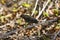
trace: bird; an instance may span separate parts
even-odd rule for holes
[[[32,16],[22,14],[21,16],[26,22],[31,23],[38,23],[38,20],[33,17],[30,17]]]
[[[46,26],[47,26],[51,27],[49,26],[53,24],[53,23],[58,21],[59,20],[60,20],[59,18],[60,18],[60,17],[55,17],[55,18],[48,20],[44,22],[45,21],[40,22],[36,19],[28,15],[21,15],[21,16],[26,22],[31,23],[37,23],[34,25],[29,25],[25,28],[28,29],[32,28],[38,25],[42,25],[42,27],[44,30]]]

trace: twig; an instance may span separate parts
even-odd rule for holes
[[[2,34],[2,36],[0,36],[0,38],[5,38],[11,34],[16,32],[22,29],[17,29],[15,30],[14,30],[5,34]],[[30,27],[33,27],[38,25],[45,24],[45,21],[44,23],[33,25],[27,26],[28,28],[24,28],[24,30],[28,29]],[[50,19],[50,21],[49,24],[51,21]],[[54,19],[54,21],[55,21],[55,20]],[[58,34],[58,33],[57,32],[57,34]],[[55,36],[56,36],[56,35],[55,34]]]
[[[57,0],[55,2],[55,6],[57,10],[59,6],[57,2],[59,1]]]
[[[14,25],[16,18],[18,18],[19,15],[20,17],[20,14],[18,14],[18,17],[17,15],[15,19],[14,19],[8,23],[7,23],[4,25],[0,26],[0,28],[6,27],[6,25]],[[6,15],[5,17],[8,17],[13,14],[8,15],[10,14]]]
[[[28,25],[26,29],[27,29],[40,25],[47,26],[45,25],[50,25],[55,22],[57,22],[58,18],[57,16],[56,18],[55,18],[51,20],[45,21],[44,19],[43,21],[38,23],[39,24],[32,25]]]
[[[0,28],[6,27],[6,25],[12,25],[10,26],[14,25],[15,21],[15,19],[11,21],[10,22],[5,24],[5,25],[0,26]]]
[[[52,1],[48,7],[49,10],[53,5],[53,2]]]
[[[14,33],[22,29],[16,29],[14,30],[13,30],[7,33],[1,35],[0,38],[5,38]]]
[[[53,2],[51,2],[50,5],[49,5],[47,10],[46,11],[49,15],[49,13],[52,14],[53,14],[51,10],[48,10],[53,6]]]
[[[32,17],[35,11],[39,0],[36,0],[35,6],[31,15]]]
[[[43,12],[50,1],[51,0],[48,0],[46,4],[40,12],[36,18],[37,20],[39,18],[42,13]]]
[[[60,32],[60,30],[56,33],[55,34],[53,40],[55,40],[57,36]]]

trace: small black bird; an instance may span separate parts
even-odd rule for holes
[[[22,18],[25,19],[26,22],[31,23],[38,23],[38,20],[28,15],[21,15]]]

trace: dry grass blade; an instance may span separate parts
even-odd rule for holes
[[[1,35],[0,38],[7,38],[9,35],[14,33],[22,29],[15,29],[17,30],[13,30],[7,33]]]
[[[50,5],[49,5],[47,10],[46,11],[48,14],[48,10],[50,12],[49,13],[53,14],[51,10],[49,10],[53,5],[53,2],[51,2]]]
[[[52,1],[48,7],[49,10],[53,5],[53,2]]]
[[[36,0],[35,6],[31,15],[32,17],[35,11],[39,0]]]
[[[0,26],[0,28],[6,27],[6,25],[10,25],[14,26],[15,21],[13,20],[11,21],[9,21],[11,22],[4,25]]]
[[[57,0],[55,1],[55,5],[56,9],[58,9],[58,5],[59,6],[57,2],[59,1]]]
[[[60,13],[59,15],[60,11],[60,6],[59,8],[60,4],[60,1],[58,0],[12,0],[14,1],[10,0],[11,1],[7,0],[9,1],[1,0],[0,5],[0,14],[1,12],[0,17],[0,39],[3,40],[51,40],[49,39],[54,40],[55,40],[59,37],[60,39],[60,28],[59,30],[60,26]],[[12,2],[11,7],[9,3]],[[3,3],[5,4],[2,4]]]
[[[36,18],[37,19],[41,16],[42,12],[43,12],[50,1],[51,0],[48,0],[46,4],[42,9]]]
[[[56,33],[55,34],[53,40],[55,40],[57,36],[60,32],[60,30]]]

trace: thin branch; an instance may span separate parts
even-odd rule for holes
[[[0,36],[0,38],[5,38],[11,34],[16,32],[20,30],[23,30],[21,29],[16,29],[18,30],[14,30],[9,32],[5,34],[2,34],[2,36]],[[26,26],[28,27],[23,29],[25,30],[32,27],[43,24],[45,24],[47,22],[42,23],[42,22],[39,24],[32,25]],[[50,19],[48,22],[47,20],[48,23],[52,22]],[[53,19],[54,21],[56,20],[54,19]],[[58,33],[57,32],[57,34],[58,34]],[[56,36],[56,35],[55,34],[55,36]]]
[[[41,16],[42,12],[43,12],[50,1],[51,0],[48,0],[46,4],[40,12],[36,18],[37,19]]]
[[[59,6],[57,2],[59,1],[57,0],[55,2],[55,6],[57,10]]]
[[[35,11],[39,0],[36,0],[35,6],[31,15],[32,17]]]
[[[56,18],[55,18],[51,20],[46,21],[44,20],[40,22],[37,24],[31,25],[29,25],[25,28],[27,29],[38,26],[39,25],[43,25],[44,26],[54,24],[52,23],[57,22],[58,18],[57,16]],[[60,20],[60,19],[59,18],[59,20]]]
[[[0,28],[6,27],[6,25],[10,25],[13,26],[15,22],[13,19],[12,21],[9,22],[11,23],[7,23],[4,25],[0,26]]]
[[[55,40],[57,36],[60,32],[60,30],[56,33],[55,34],[55,35],[53,39],[54,40]]]
[[[9,35],[14,33],[22,29],[15,29],[17,30],[13,30],[7,33],[1,35],[0,38],[7,38]]]
[[[53,14],[51,10],[48,10],[53,6],[53,2],[51,2],[50,5],[49,5],[47,10],[46,11],[49,15],[49,13]]]
[[[14,25],[16,19],[17,18],[21,15],[19,14],[15,16],[17,17],[8,23],[4,24],[5,25],[0,26],[0,28],[6,27],[6,25]],[[8,17],[12,15],[13,14],[9,14],[4,17]]]
[[[53,2],[52,1],[48,7],[49,10],[53,5]]]

